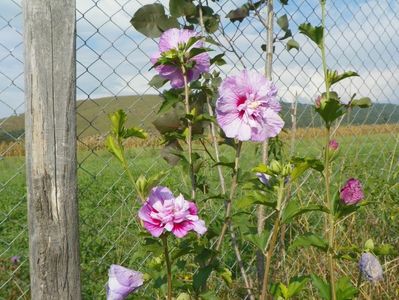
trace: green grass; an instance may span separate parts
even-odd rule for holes
[[[111,263],[119,263],[134,268],[144,268],[146,264],[152,262],[145,247],[138,243],[141,226],[136,217],[139,204],[129,183],[120,166],[106,151],[79,153],[79,169],[78,173],[79,189],[80,238],[83,296],[84,299],[97,299],[104,298],[104,285],[107,280],[107,269]],[[350,237],[352,241],[361,244],[371,237],[377,243],[393,243],[398,247],[399,192],[395,190],[391,196],[387,189],[392,183],[392,174],[398,171],[399,150],[392,135],[383,134],[379,135],[340,138],[342,160],[338,160],[335,166],[334,184],[337,189],[349,177],[359,177],[363,182],[367,199],[376,202],[373,206],[363,209],[355,224],[356,234]],[[23,158],[13,158],[0,159],[0,295],[0,299],[16,299],[20,292],[28,290],[28,241],[26,209],[25,171]],[[155,175],[162,169],[170,173],[161,184],[170,187],[175,192],[189,193],[188,179],[182,180],[181,167],[170,168],[158,155],[159,150],[149,148],[130,150],[127,156],[134,174]],[[203,173],[208,176],[209,191],[206,195],[199,193],[197,202],[202,209],[201,215],[212,228],[218,228],[223,215],[223,205],[221,200],[212,199],[205,201],[200,200],[218,192],[216,170],[206,165]],[[297,196],[305,203],[311,201],[321,201],[321,187],[319,175],[311,172],[309,177]],[[296,155],[318,155],[321,148],[321,140],[308,140],[297,141]],[[243,169],[247,170],[255,166],[259,160],[254,144],[244,144],[242,162]],[[399,287],[388,278],[383,284],[389,296],[394,297],[394,291]],[[154,295],[149,292],[159,283],[151,281],[149,287],[130,299],[144,299],[144,295]],[[240,299],[241,291],[230,290],[221,282],[222,293],[229,294],[232,299]],[[17,272],[8,260],[12,255],[21,255],[22,263]],[[225,257],[225,263],[231,267],[235,262],[235,256],[229,250]],[[244,258],[249,260],[253,255],[254,249],[246,245],[243,251]],[[290,227],[293,233],[303,231],[303,223],[295,222]],[[232,149],[224,146],[222,152],[225,157],[232,157]],[[310,226],[318,220],[318,215],[312,213],[308,219]],[[239,276],[237,269],[233,268],[233,276]],[[248,222],[254,222],[254,216],[248,216]],[[198,152],[203,153],[199,145],[195,145]],[[351,263],[352,268],[356,269],[356,265]],[[215,222],[209,223],[217,217]]]

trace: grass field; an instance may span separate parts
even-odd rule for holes
[[[143,246],[138,243],[141,227],[136,218],[138,203],[129,182],[125,178],[119,164],[104,150],[79,152],[79,177],[80,232],[83,299],[101,299],[105,298],[104,285],[107,280],[107,269],[111,263],[118,263],[144,271],[147,263],[156,263]],[[363,209],[357,219],[339,225],[344,233],[336,240],[362,245],[367,239],[372,238],[376,244],[391,243],[399,250],[399,190],[392,187],[397,181],[399,150],[397,134],[382,133],[371,135],[344,136],[339,138],[342,159],[340,165],[336,165],[333,184],[338,188],[344,180],[352,176],[362,179],[368,201],[374,201],[373,205]],[[7,157],[0,161],[0,299],[28,299],[28,239],[27,226],[24,158],[20,157]],[[177,167],[171,169],[159,156],[159,150],[155,147],[129,149],[128,157],[134,174],[142,174],[153,175],[162,170],[169,172],[162,183],[175,191],[188,192],[188,184],[181,180],[181,169]],[[219,226],[223,213],[223,205],[220,199],[200,200],[217,193],[217,183],[216,170],[207,165],[202,172],[208,176],[209,192],[205,194],[199,194],[197,201],[202,209],[201,214],[211,228]],[[290,266],[290,270],[284,269],[274,273],[273,280],[284,280],[290,274],[299,274],[303,268],[323,274],[324,262],[319,260],[313,250],[301,250],[286,255],[286,265]],[[397,278],[399,272],[398,259],[391,256],[385,258],[385,272],[384,281],[377,286],[381,297],[375,299],[399,299],[399,284]],[[293,195],[303,202],[320,201],[320,179],[316,173],[310,172],[300,191]],[[315,226],[320,221],[316,214],[310,214],[289,225],[286,244],[297,234]],[[299,155],[318,155],[322,142],[317,138],[302,138],[296,141],[295,153]],[[211,286],[218,288],[225,299],[242,299],[243,292],[239,287],[241,282],[234,282],[234,289],[229,288],[221,282],[214,280]],[[260,158],[254,144],[246,144],[243,150],[242,167],[247,170],[256,165]],[[154,292],[161,282],[152,280],[137,294],[128,299],[155,299]],[[357,280],[357,268],[355,262],[343,262],[339,274],[348,274],[353,281]],[[238,274],[233,253],[228,250],[225,254],[225,263],[232,269],[234,278]],[[245,244],[241,247],[247,262],[251,261],[254,251],[253,247]],[[13,266],[8,259],[15,255],[21,256],[21,264]],[[228,147],[221,149],[225,156],[232,157],[232,151]],[[244,222],[254,222],[254,216],[249,214]],[[302,299],[312,299],[313,293],[303,294]],[[253,276],[255,271],[255,264],[247,266]],[[197,152],[204,153],[200,145],[196,145]],[[278,261],[274,261],[273,266],[279,266]],[[226,243],[226,250],[230,249]]]

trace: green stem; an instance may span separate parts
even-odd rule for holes
[[[188,131],[187,133],[186,140],[188,147],[188,154],[189,168],[191,183],[191,195],[192,199],[195,199],[196,193],[196,186],[194,169],[192,155],[192,121],[188,119],[187,120],[187,127]],[[185,112],[188,116],[191,112],[189,100],[189,89],[187,75],[187,71],[183,63],[181,67],[181,68],[183,75],[184,84],[185,102]]]
[[[334,208],[334,204],[331,199],[330,194],[330,171],[329,152],[330,130],[331,129],[327,128],[327,134],[325,148],[325,163],[324,161],[325,174],[326,202],[328,206],[330,212],[328,215],[328,239],[329,243],[328,260],[330,279],[331,295],[331,299],[334,300],[336,299],[335,288],[335,263],[334,256],[335,225],[335,221],[333,212]]]
[[[264,270],[262,287],[261,294],[259,300],[267,300],[267,291],[269,282],[270,268],[272,257],[277,241],[277,239],[281,224],[282,204],[284,197],[284,179],[280,179],[280,186],[278,191],[277,206],[277,210],[276,208],[277,214],[276,219],[273,228],[272,235],[269,246],[267,248],[265,264]]]
[[[131,182],[138,196],[143,203],[146,201],[145,197],[142,195],[136,184],[136,182],[129,168],[125,154],[122,144],[120,142],[120,146],[122,150],[122,163],[123,167],[128,175],[129,179]]]
[[[330,280],[330,285],[331,299],[336,300],[335,285],[335,270],[334,251],[335,229],[335,223],[333,211],[334,205],[330,198],[330,167],[329,150],[330,134],[331,136],[330,128],[330,124],[326,124],[327,133],[325,147],[325,160],[324,164],[325,172],[326,203],[330,211],[328,215],[328,237],[329,243],[328,260]],[[322,22],[323,34],[321,46],[321,51],[325,85],[327,101],[330,97],[330,85],[327,79],[327,63],[326,59],[325,38],[326,5],[326,0],[320,0],[322,16]]]
[[[219,251],[221,248],[223,240],[228,228],[229,228],[231,222],[232,208],[232,200],[235,194],[238,183],[238,179],[239,161],[242,145],[242,141],[239,141],[236,148],[235,164],[234,167],[232,183],[231,184],[230,195],[227,201],[226,206],[225,220],[218,240],[216,246],[216,251]]]
[[[169,254],[167,239],[167,235],[163,234],[161,238],[163,243],[165,260],[167,271],[167,298],[168,300],[172,300],[172,277],[171,264]]]

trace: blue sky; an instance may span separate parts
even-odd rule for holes
[[[148,56],[156,50],[156,41],[148,39],[133,30],[128,21],[138,8],[145,4],[153,3],[153,0],[77,0],[77,87],[78,99],[96,98],[105,96],[158,93],[148,87],[147,82],[154,74],[150,69]],[[399,103],[396,93],[399,86],[399,41],[399,3],[394,0],[358,0],[350,1],[338,0],[332,1],[328,0],[328,34],[327,39],[328,49],[328,61],[330,68],[356,71],[362,76],[337,87],[344,98],[356,92],[360,95],[369,96],[376,102]],[[277,15],[288,14],[294,37],[301,45],[301,50],[288,52],[284,48],[284,44],[277,42],[276,47],[273,77],[280,90],[280,97],[288,102],[296,96],[303,101],[311,101],[319,92],[322,85],[322,76],[318,70],[321,62],[319,56],[312,44],[297,32],[298,24],[308,21],[316,25],[319,21],[319,9],[317,0],[291,0],[286,7],[276,6]],[[0,118],[24,112],[23,80],[23,60],[21,0],[0,0]],[[264,36],[261,25],[254,17],[238,25],[240,30],[236,35],[237,23],[231,24],[224,16],[231,9],[245,1],[221,1],[211,4],[215,10],[220,12],[227,36],[234,41],[246,67],[263,70],[264,64],[264,54],[260,49]],[[228,53],[227,58],[228,64],[221,69],[226,74],[231,74],[242,68],[235,56]]]

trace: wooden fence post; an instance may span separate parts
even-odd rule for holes
[[[76,88],[75,11],[76,5],[75,0],[25,0],[23,4],[24,18],[25,74],[26,111],[25,115],[28,200],[29,242],[31,294],[33,300],[58,299],[81,300],[80,279],[77,188],[76,173],[77,169],[76,148]]]

